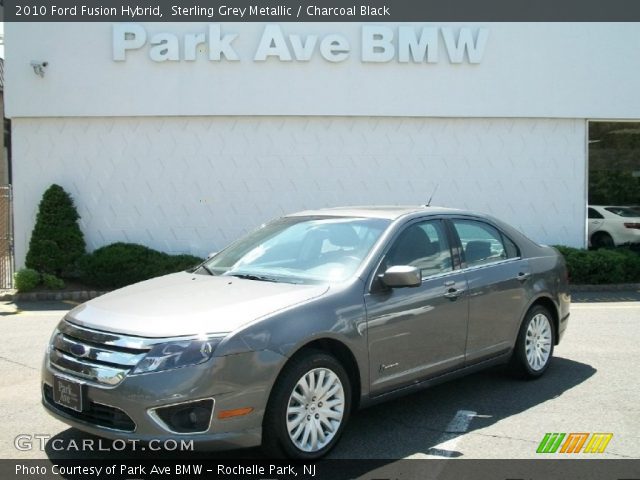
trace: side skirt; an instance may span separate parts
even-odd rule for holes
[[[493,366],[502,365],[508,363],[512,353],[512,349],[495,357],[440,375],[433,377],[387,392],[374,396],[362,396],[360,403],[360,408],[364,408],[389,400],[422,390],[455,379],[462,377]]]

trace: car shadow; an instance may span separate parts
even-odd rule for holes
[[[5,316],[11,316],[31,312],[41,312],[46,311],[54,313],[60,312],[60,318],[69,310],[76,306],[78,302],[66,301],[4,301],[0,303],[0,317]]]
[[[496,367],[358,412],[352,417],[337,448],[330,454],[331,458],[369,459],[382,458],[401,459],[417,453],[429,453],[450,458],[463,457],[462,452],[438,450],[438,444],[444,440],[451,440],[462,433],[449,430],[452,419],[461,411],[475,412],[468,426],[467,432],[482,429],[560,396],[585,381],[597,372],[592,366],[562,357],[555,357],[544,376],[539,379],[531,381],[517,379],[508,374],[505,367]],[[395,433],[399,425],[404,436],[400,439]],[[362,438],[377,439],[369,442],[362,442]]]
[[[430,453],[451,458],[462,457],[462,452],[436,450],[444,435],[448,439],[455,438],[456,432],[447,432],[449,423],[460,410],[476,412],[467,431],[481,429],[560,396],[565,392],[582,383],[595,374],[596,370],[589,365],[557,356],[542,379],[534,381],[517,380],[506,374],[505,369],[498,367],[356,412],[352,416],[339,443],[327,458],[334,459],[362,459],[394,461],[418,453]],[[50,460],[174,460],[179,459],[183,461],[263,460],[267,459],[259,448],[213,452],[205,450],[186,451],[142,451],[140,446],[119,451],[60,449],[61,444],[67,446],[72,442],[80,446],[84,440],[94,440],[95,446],[100,439],[71,427],[51,438],[45,446],[45,451]],[[361,475],[374,466],[366,462],[358,462],[365,471],[350,473]],[[104,445],[111,446],[111,442],[103,440]]]

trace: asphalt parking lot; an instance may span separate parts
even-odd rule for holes
[[[331,454],[331,458],[374,458],[387,459],[444,457],[449,458],[537,458],[536,449],[546,432],[612,432],[613,436],[605,452],[597,458],[640,458],[640,370],[640,292],[593,293],[575,294],[570,325],[562,344],[556,348],[554,361],[543,379],[530,382],[513,380],[499,367],[358,412],[353,415],[342,440]],[[107,458],[111,455],[123,456],[121,452],[70,452],[53,450],[51,439],[81,440],[89,436],[50,417],[40,405],[40,364],[46,343],[55,324],[72,305],[63,303],[38,302],[18,305],[7,303],[0,305],[0,319],[3,335],[0,345],[0,406],[4,421],[0,430],[0,458]],[[195,452],[183,455],[229,458],[261,457],[258,449],[215,454]],[[19,450],[14,446],[17,435],[45,436],[41,446],[37,438],[30,450]],[[149,452],[126,452],[127,456],[144,458]]]

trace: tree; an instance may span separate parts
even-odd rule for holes
[[[85,254],[86,247],[83,235],[77,222],[80,217],[70,196],[61,186],[53,184],[46,190],[40,203],[26,258],[25,265],[42,273],[47,273],[58,276],[67,277],[75,271],[76,263],[81,256]]]

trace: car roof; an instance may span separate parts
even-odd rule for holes
[[[327,208],[303,211],[287,215],[288,217],[297,216],[326,216],[349,217],[379,218],[393,220],[407,215],[423,213],[436,214],[474,214],[471,212],[457,209],[426,205],[414,206],[383,205],[381,206],[351,206]]]

